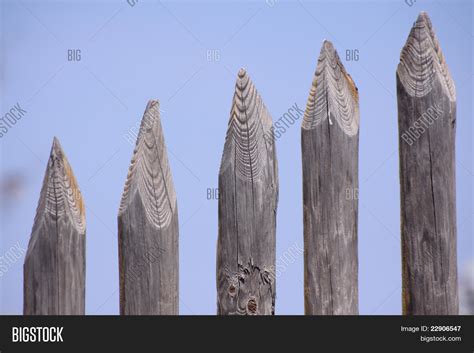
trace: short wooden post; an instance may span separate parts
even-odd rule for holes
[[[245,70],[241,69],[238,74],[219,175],[219,229],[217,251],[217,312],[221,315],[235,314],[240,315],[273,315],[275,310],[275,285],[276,219],[278,191],[277,163],[271,117],[256,89]]]
[[[122,197],[118,218],[120,293],[120,314],[125,315],[177,315],[179,311],[179,279],[178,220],[177,201],[168,160],[160,118],[158,101],[150,101],[145,110]]]
[[[428,15],[422,11],[413,27],[401,54],[396,76],[397,84],[401,201],[401,227],[403,278],[403,314],[426,315],[435,315],[458,314],[458,297],[456,243],[455,161],[455,144],[456,98],[455,87]]]
[[[24,315],[83,315],[85,311],[85,217],[83,200],[71,168],[58,140],[54,138],[38,204],[32,232],[24,264]]]
[[[304,223],[305,313],[309,315],[358,315],[358,250],[357,235],[358,213],[358,171],[359,117],[358,94],[355,84],[343,66],[331,42],[324,41],[321,50],[302,125],[301,135],[302,143]]]

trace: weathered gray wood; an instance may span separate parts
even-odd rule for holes
[[[305,313],[309,315],[358,315],[358,252],[357,235],[358,213],[358,173],[359,117],[358,94],[356,86],[342,64],[331,42],[324,41],[321,50],[302,125],[301,135],[302,143],[304,228]]]
[[[219,229],[217,249],[217,311],[219,315],[237,314],[242,315],[273,315],[275,310],[275,287],[276,216],[278,196],[278,187],[277,164],[271,117],[245,70],[241,69],[238,74],[219,175]]]
[[[456,244],[455,162],[455,139],[456,97],[455,88],[430,20],[426,13],[421,13],[413,27],[402,51],[397,72],[397,84],[401,201],[401,225],[403,280],[403,314],[427,315],[442,314],[458,314],[458,298]]]
[[[58,140],[54,138],[50,156],[45,175],[32,231],[24,264],[24,315],[83,315],[85,311],[85,217],[83,200],[71,168]]]
[[[179,281],[178,220],[177,201],[168,160],[160,118],[158,101],[150,101],[145,110],[122,197],[118,218],[119,254],[120,289],[120,314],[125,315],[177,315],[179,311]]]

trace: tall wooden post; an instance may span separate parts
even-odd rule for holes
[[[358,94],[355,84],[343,66],[331,42],[324,41],[321,50],[302,125],[301,135],[302,147],[303,177],[304,233],[305,313],[311,315],[358,315],[358,252],[357,235],[358,213],[358,161],[359,117]]]
[[[179,294],[178,289],[179,281],[178,220],[177,201],[168,160],[160,118],[158,101],[150,101],[145,110],[122,197],[118,218],[119,254],[120,289],[120,314],[125,315],[177,315],[179,311]]]
[[[217,251],[217,312],[221,315],[233,314],[244,315],[273,315],[275,310],[275,283],[276,219],[278,191],[277,163],[271,117],[256,89],[245,70],[241,69],[238,74],[219,175],[219,229]]]
[[[422,11],[413,27],[401,54],[396,76],[397,84],[401,201],[401,225],[403,280],[403,314],[428,315],[458,314],[458,301],[456,239],[455,164],[455,143],[456,97],[455,88],[443,55],[428,15]]]
[[[83,200],[71,168],[58,140],[54,138],[38,204],[32,232],[24,264],[24,315],[83,315],[85,311],[85,217]]]

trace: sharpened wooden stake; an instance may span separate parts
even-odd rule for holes
[[[178,220],[177,201],[168,160],[160,118],[158,101],[150,101],[145,110],[122,197],[118,218],[120,293],[120,314],[125,315],[177,315],[179,311],[179,281]]]
[[[355,84],[343,66],[331,42],[324,41],[321,50],[302,125],[301,135],[302,145],[304,225],[305,311],[306,315],[358,315],[358,250],[357,235],[358,213],[358,167],[359,121],[358,93]]]
[[[403,313],[409,315],[447,315],[458,314],[458,297],[456,243],[455,161],[455,142],[456,96],[455,87],[428,15],[422,11],[415,23],[402,50],[396,76],[397,84],[401,201],[401,225],[403,284]]]
[[[275,287],[276,218],[278,191],[277,163],[271,117],[256,89],[245,70],[241,69],[238,74],[219,175],[219,229],[217,249],[217,311],[219,315],[273,315],[275,310]]]
[[[54,138],[41,192],[33,227],[24,264],[24,315],[84,315],[85,311],[85,217],[83,200],[71,168],[58,140]]]

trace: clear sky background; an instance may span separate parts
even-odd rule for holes
[[[117,215],[133,147],[124,136],[139,123],[148,99],[160,99],[163,125],[178,200],[180,229],[180,314],[216,314],[215,262],[217,233],[217,200],[207,200],[207,189],[217,187],[218,173],[237,72],[241,66],[246,68],[276,122],[293,104],[305,106],[323,39],[332,41],[359,89],[360,101],[359,301],[361,314],[401,314],[401,272],[398,150],[395,74],[401,49],[419,12],[424,9],[430,15],[457,88],[457,173],[458,260],[460,273],[473,258],[472,67],[472,1],[416,1],[411,7],[404,1],[255,1],[225,2],[139,1],[132,6],[124,0],[104,1],[5,1],[1,5],[1,41],[0,72],[2,117],[16,102],[28,112],[0,141],[1,257],[17,243],[26,250],[53,136],[58,137],[73,168],[86,204],[87,246],[86,314],[119,314]],[[300,119],[277,141],[280,187],[277,226],[277,259],[285,268],[277,280],[276,314],[303,314],[303,255],[284,257],[288,249],[303,248]],[[23,296],[23,255],[0,278],[0,313],[22,314]],[[359,50],[359,61],[345,61],[345,51]],[[81,61],[68,61],[68,50],[80,49]]]

